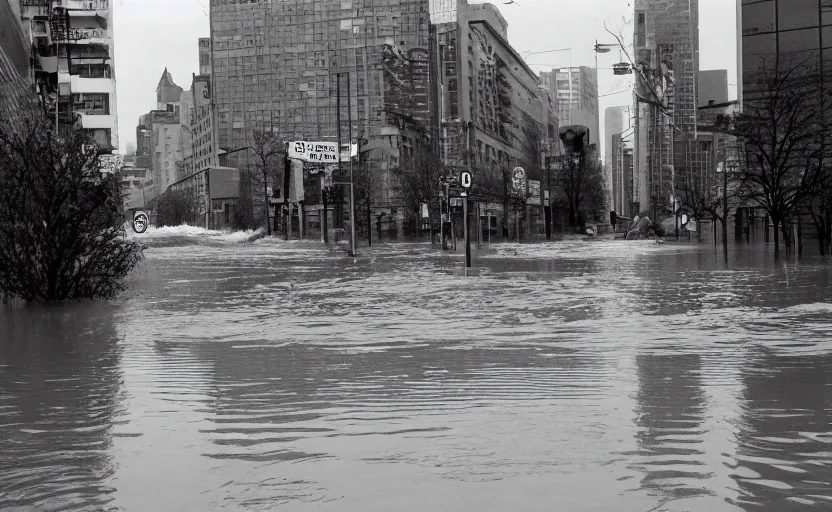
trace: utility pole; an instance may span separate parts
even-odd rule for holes
[[[348,151],[350,174],[350,219],[351,241],[351,246],[350,257],[356,257],[355,207],[354,188],[353,161],[351,152],[352,148],[352,133],[351,100],[351,83],[350,72],[347,72],[348,104]]]

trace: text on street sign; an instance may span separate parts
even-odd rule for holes
[[[289,158],[301,160],[305,162],[324,163],[333,163],[338,161],[338,152],[337,143],[333,142],[314,142],[296,141],[289,143]]]

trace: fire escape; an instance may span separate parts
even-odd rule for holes
[[[75,120],[72,105],[72,98],[69,75],[70,65],[69,50],[64,46],[63,53],[66,57],[66,71],[62,73],[61,59],[62,55],[61,46],[70,43],[69,15],[66,8],[60,7],[54,7],[49,16],[49,32],[51,43],[56,47],[54,51],[58,61],[57,71],[50,80],[50,85],[55,85],[52,93],[55,97],[48,100],[44,96],[47,114],[55,117],[59,126],[63,125],[68,126],[73,124]]]

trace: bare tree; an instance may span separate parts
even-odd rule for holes
[[[124,237],[124,208],[118,175],[104,172],[96,151],[91,151],[92,141],[85,132],[69,130],[62,139],[57,136],[53,119],[48,119],[34,109],[25,108],[16,112],[13,125],[8,118],[0,122],[0,297],[19,298],[27,302],[55,302],[86,298],[109,298],[124,289],[123,280],[142,257],[141,246]]]
[[[828,132],[820,115],[821,92],[815,77],[801,63],[762,70],[754,78],[755,87],[745,97],[744,113],[736,116],[737,135],[743,140],[747,164],[741,168],[742,198],[766,210],[774,227],[775,256],[779,256],[779,234],[782,227],[787,248],[791,243],[787,228],[791,219],[813,191],[820,188],[824,179],[821,162],[823,148],[828,145]]]
[[[578,227],[585,223],[587,219],[596,220],[598,214],[604,207],[605,190],[602,170],[599,162],[591,162],[585,159],[579,160],[570,156],[562,160],[561,169],[554,175],[555,192],[567,206],[569,214],[569,222],[572,227]]]
[[[285,145],[279,134],[271,130],[255,129],[250,132],[251,149],[257,158],[256,166],[258,173],[257,179],[252,181],[262,186],[264,201],[264,215],[268,235],[272,235],[272,227],[269,221],[269,198],[268,188],[270,183],[274,186],[278,179],[278,174],[282,175],[281,168],[281,156],[285,155]],[[253,185],[249,193],[254,194]]]
[[[829,175],[832,169],[827,163],[822,170],[826,175],[821,179],[821,183],[806,197],[804,205],[805,209],[810,215],[816,228],[820,251],[822,255],[828,254],[832,248],[832,179]]]
[[[197,224],[199,216],[199,209],[198,200],[196,195],[186,190],[176,191],[168,190],[156,199],[157,220],[158,226],[176,226],[184,224]]]
[[[413,157],[402,163],[403,164],[392,172],[400,185],[402,198],[406,209],[411,215],[415,215],[422,203],[427,203],[432,217],[436,217],[437,223],[441,196],[440,191],[440,179],[444,175],[440,160],[428,150],[418,150]]]
[[[732,210],[735,210],[740,200],[738,187],[728,186],[726,191],[725,186],[699,179],[685,181],[680,188],[679,192],[681,208],[688,210],[697,222],[709,217],[715,222],[719,222],[722,227],[722,245],[727,249],[728,238],[727,233],[727,222]],[[697,229],[697,238],[701,239],[701,229]],[[728,173],[727,167],[721,171]],[[715,237],[714,244],[718,243]],[[727,193],[727,198],[723,195]]]

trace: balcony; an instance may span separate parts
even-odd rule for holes
[[[61,42],[65,43],[89,45],[109,45],[107,30],[100,28],[71,28],[67,30],[67,34]]]
[[[109,11],[110,7],[109,0],[56,0],[56,5],[72,10],[101,11]]]

